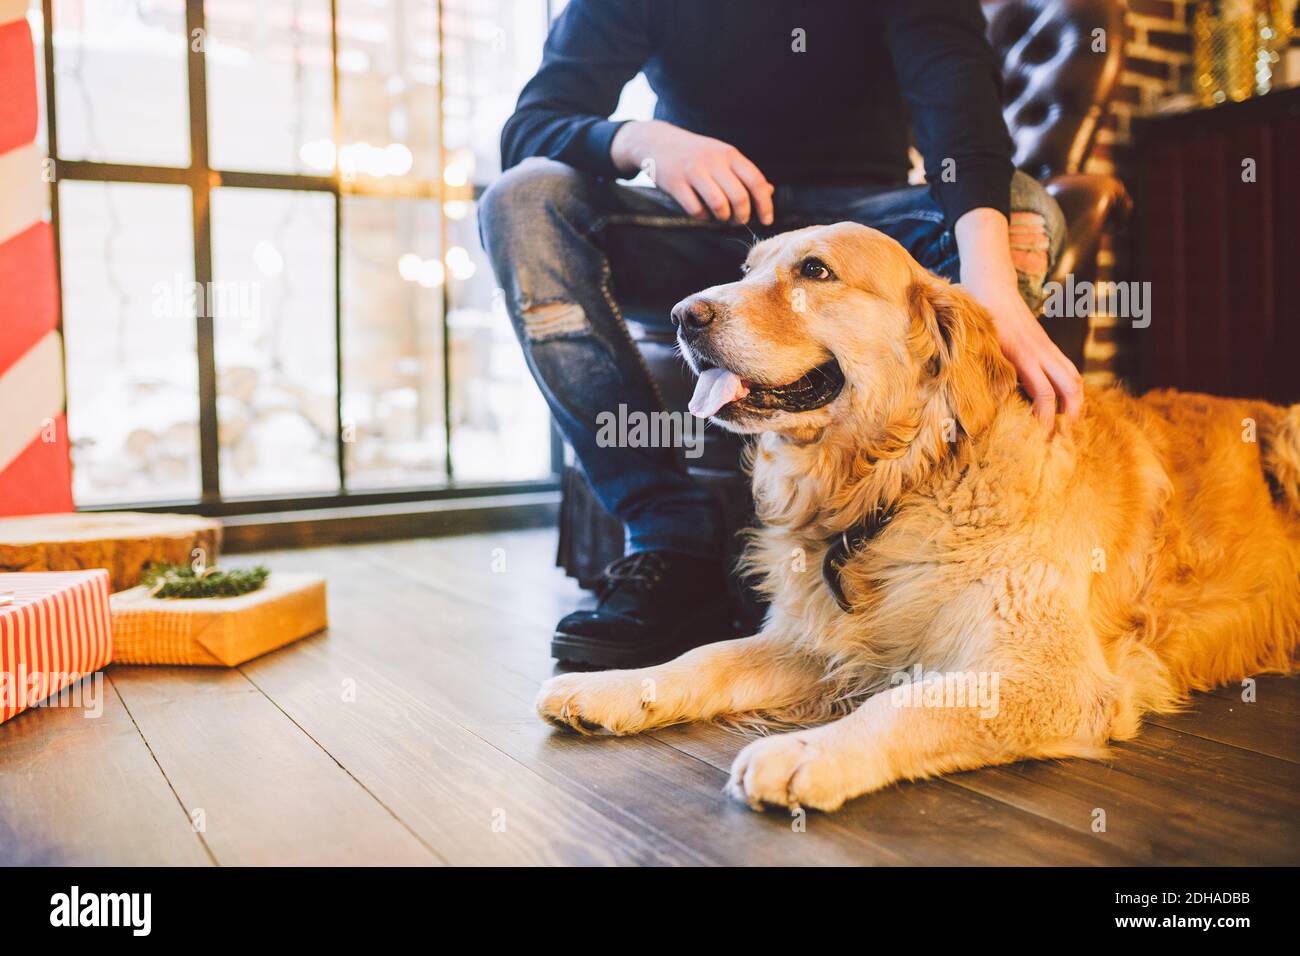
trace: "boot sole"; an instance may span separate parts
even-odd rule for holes
[[[551,655],[562,663],[575,664],[604,669],[644,667],[666,662],[693,648],[741,636],[728,607],[721,607],[703,612],[680,626],[672,639],[635,644],[558,631],[554,634],[551,645]],[[701,640],[703,634],[718,635]]]

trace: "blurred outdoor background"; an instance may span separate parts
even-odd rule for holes
[[[75,500],[79,506],[198,500],[202,493],[198,311],[211,317],[220,499],[314,495],[542,480],[554,474],[549,414],[525,367],[478,239],[475,198],[499,171],[499,134],[521,88],[539,63],[548,20],[563,4],[525,0],[206,0],[202,33],[191,37],[185,0],[52,0],[52,32],[58,227]],[[187,173],[195,137],[207,138],[212,285],[195,291],[195,200]],[[204,63],[206,123],[190,82],[191,44]],[[29,16],[40,57],[45,31],[41,0],[33,0]],[[637,114],[650,115],[648,87],[633,94]],[[337,92],[330,64],[337,43]]]

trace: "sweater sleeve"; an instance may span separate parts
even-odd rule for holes
[[[624,85],[639,72],[651,53],[653,19],[649,0],[570,0],[548,35],[540,68],[522,91],[515,110],[503,128],[501,140],[502,168],[506,169],[533,155],[558,160],[595,175],[613,179],[619,175],[610,156],[610,144],[621,123],[607,119],[616,108]]]
[[[977,0],[889,0],[881,5],[884,33],[901,90],[909,106],[913,133],[925,161],[927,178],[950,227],[968,210],[986,206],[1008,214],[1012,163],[1012,143],[1000,109],[1000,68],[985,35],[985,21]]]

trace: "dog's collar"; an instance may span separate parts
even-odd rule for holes
[[[894,517],[897,509],[896,502],[885,505],[878,505],[862,523],[838,535],[832,539],[824,557],[822,568],[823,579],[831,591],[839,607],[846,613],[852,613],[852,606],[845,596],[841,574],[842,569],[852,555],[877,536]]]

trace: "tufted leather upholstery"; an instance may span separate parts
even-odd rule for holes
[[[988,24],[988,36],[993,49],[1002,58],[1004,117],[1015,144],[1014,164],[1044,182],[1055,175],[1078,173],[1093,146],[1098,125],[1120,72],[1123,56],[1123,6],[1115,0],[987,0],[982,5]],[[1094,51],[1099,40],[1104,48]]]
[[[1069,233],[1052,278],[1058,280],[1071,271],[1079,279],[1095,279],[1096,253],[1111,218],[1127,211],[1127,196],[1121,183],[1112,177],[1084,175],[1079,172],[1093,147],[1097,130],[1122,66],[1124,3],[1120,0],[988,0],[983,3],[990,42],[1003,61],[1004,116],[1015,144],[1015,165],[1041,180],[1061,206]],[[622,553],[622,526],[600,508],[578,470],[569,467],[564,476],[558,563],[585,585],[591,583],[605,564]],[[692,474],[717,489],[730,527],[742,527],[749,498],[748,482],[738,470],[739,442],[735,435],[712,428],[706,434],[703,456],[692,464]],[[672,347],[671,336],[639,325],[629,313],[629,325],[668,406],[684,410],[694,384]],[[1057,344],[1081,365],[1087,326],[1075,318],[1043,322]],[[1103,30],[1104,50],[1094,51],[1095,30]],[[662,312],[671,309],[672,301],[662,304]]]
[[[1017,167],[1041,180],[1063,209],[1068,229],[1067,240],[1050,279],[1059,281],[1069,272],[1081,279],[1094,278],[1096,256],[1102,236],[1112,216],[1127,211],[1127,197],[1121,184],[1111,177],[1086,176],[1079,173],[1095,142],[1097,131],[1120,72],[1123,59],[1124,4],[1116,0],[986,0],[981,4],[988,23],[989,42],[1002,61],[1004,118],[1016,147],[1012,159]],[[1058,346],[1081,367],[1088,328],[1075,318],[1044,319],[1044,326]]]

